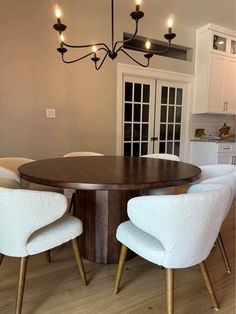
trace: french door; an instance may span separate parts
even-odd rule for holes
[[[140,78],[138,77],[124,76],[123,85],[123,153],[126,156],[139,156],[151,153],[164,153],[180,155],[182,147],[181,139],[183,131],[183,117],[186,89],[186,84],[169,81],[162,81],[154,79]]]

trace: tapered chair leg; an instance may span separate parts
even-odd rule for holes
[[[219,308],[219,306],[213,287],[209,276],[205,262],[203,261],[200,265],[201,271],[207,287],[213,302],[214,308],[216,310],[220,309]]]
[[[2,254],[0,254],[0,266],[2,262],[2,261],[4,257],[4,255]]]
[[[27,268],[28,257],[22,257],[20,260],[20,268],[18,284],[17,300],[16,305],[16,314],[21,314],[23,298],[24,288],[25,284],[25,280]]]
[[[167,313],[169,314],[173,314],[174,312],[174,269],[166,269],[166,282],[167,300]]]
[[[220,232],[218,236],[216,243],[217,242],[218,245],[222,256],[225,264],[227,273],[231,273],[231,269],[227,254],[224,246],[223,240]]]
[[[127,254],[128,248],[124,245],[122,243],[121,250],[119,259],[119,263],[118,266],[116,279],[115,283],[114,292],[112,293],[117,294],[118,292],[120,283],[123,270]]]
[[[72,196],[68,211],[73,217],[74,214],[74,209],[75,197],[75,193],[73,193]]]
[[[51,251],[49,250],[45,252],[46,257],[48,262],[51,263],[52,260],[51,255]]]
[[[72,242],[73,249],[75,256],[77,264],[79,269],[80,275],[85,286],[86,284],[87,286],[87,281],[84,268],[80,253],[77,241],[77,239],[73,239]]]

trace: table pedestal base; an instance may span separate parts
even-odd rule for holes
[[[120,244],[116,238],[116,230],[119,224],[127,220],[128,219],[127,212],[127,203],[129,199],[139,195],[139,191],[85,191],[81,190],[76,192],[75,203],[75,216],[81,219],[83,223],[84,232],[79,238],[79,244],[82,256],[87,259],[94,262],[107,264],[112,263],[118,263],[120,251]],[[128,255],[129,258],[132,255]]]

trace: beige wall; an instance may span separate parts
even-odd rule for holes
[[[90,60],[68,65],[62,63],[56,49],[58,44],[57,33],[53,30],[52,25],[55,21],[53,10],[54,1],[48,0],[33,1],[29,0],[10,0],[1,2],[0,18],[1,22],[0,35],[1,40],[0,59],[0,156],[24,156],[37,159],[62,155],[70,151],[83,150],[97,151],[106,154],[115,154],[116,126],[116,62],[130,63],[126,57],[120,56],[113,62],[109,59],[100,71],[95,71]],[[65,37],[71,42],[106,41],[110,40],[110,1],[89,0],[89,1],[64,0],[60,3],[65,14],[63,21],[69,26]],[[164,21],[160,21],[158,16],[146,16],[140,23],[140,35],[161,39],[166,29]],[[188,62],[161,57],[154,57],[151,66],[156,68],[188,73],[194,73],[194,62]],[[123,31],[132,32],[133,24],[128,17],[134,1],[129,0],[125,12],[117,12],[117,38],[122,36]],[[195,48],[195,32],[191,29],[176,27],[177,37],[175,43]],[[45,115],[46,108],[56,108],[56,119],[47,119]],[[133,53],[134,56],[143,57],[138,53]]]

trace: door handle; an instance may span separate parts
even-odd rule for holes
[[[154,141],[152,142],[157,141],[158,141],[158,137],[151,137],[151,141]]]
[[[226,102],[226,112],[228,109],[228,102]]]
[[[223,111],[226,111],[226,102],[223,102],[224,108],[223,106]]]
[[[231,159],[232,165],[236,165],[236,156],[232,156],[232,161]]]

